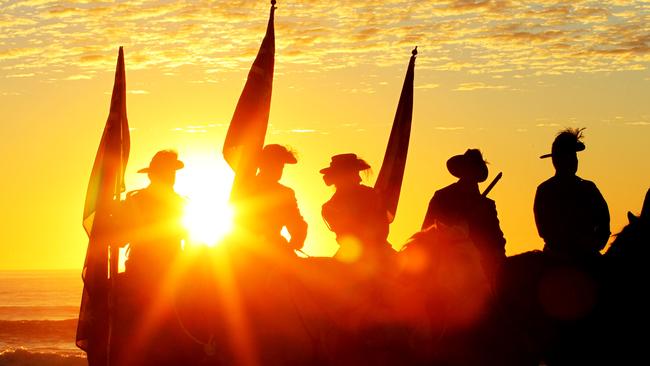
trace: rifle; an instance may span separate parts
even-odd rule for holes
[[[483,197],[486,197],[489,193],[494,187],[502,177],[502,172],[500,172],[492,181],[482,194]]]

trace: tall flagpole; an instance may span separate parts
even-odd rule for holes
[[[224,158],[236,175],[231,192],[231,198],[236,199],[241,184],[255,175],[256,171],[255,160],[263,147],[269,119],[274,71],[275,42],[274,17],[276,0],[272,0],[266,32],[256,57],[250,69],[247,80],[240,96],[227,132],[222,151]]]
[[[392,222],[396,214],[398,204],[404,175],[409,145],[412,121],[414,77],[415,61],[417,54],[417,46],[412,51],[399,100],[392,127],[381,168],[376,181],[374,187],[383,199],[385,203]]]
[[[123,179],[130,148],[130,141],[126,111],[126,88],[123,50],[120,46],[116,68],[114,85],[109,113],[95,159],[87,191],[83,217],[83,225],[89,237],[89,241],[82,276],[84,283],[76,337],[76,345],[87,353],[89,366],[104,366],[108,363],[110,316],[109,301],[111,285],[109,278],[117,264],[117,255],[108,256],[113,250],[112,241],[111,218],[116,202],[124,186]],[[110,264],[115,261],[115,265]]]

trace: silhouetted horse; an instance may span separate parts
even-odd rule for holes
[[[642,360],[645,338],[634,336],[631,330],[643,332],[649,303],[644,300],[648,277],[644,264],[649,246],[647,208],[638,218],[630,216],[630,223],[617,237],[604,257],[582,262],[565,262],[535,251],[509,257],[502,268],[501,280],[496,284],[488,281],[483,274],[477,250],[461,228],[433,227],[415,235],[400,253],[382,263],[343,263],[331,258],[290,259],[279,262],[272,257],[255,251],[226,246],[203,250],[195,255],[188,254],[175,286],[172,337],[160,337],[185,365],[207,365],[266,364],[273,365],[512,365],[624,364],[627,356]]]
[[[647,287],[649,276],[645,266],[650,246],[648,211],[649,201],[647,194],[640,217],[629,214],[630,223],[617,236],[604,256],[582,260],[567,261],[548,256],[541,252],[529,252],[507,258],[498,298],[502,312],[493,314],[507,321],[511,329],[505,329],[505,336],[510,339],[513,348],[506,351],[520,360],[521,364],[535,364],[543,362],[549,365],[570,365],[633,364],[646,357],[644,343],[636,334],[646,331],[648,302],[642,289]]]
[[[607,273],[603,284],[607,295],[602,305],[602,314],[603,328],[606,333],[603,338],[606,342],[607,360],[621,364],[628,360],[633,361],[647,358],[647,347],[644,337],[638,337],[647,331],[650,303],[647,299],[646,289],[650,280],[650,274],[647,269],[650,258],[650,188],[645,197],[641,214],[637,217],[629,211],[628,216],[629,223],[616,237],[604,257]]]
[[[388,365],[430,364],[432,360],[450,361],[460,357],[465,359],[473,355],[464,351],[471,348],[465,340],[485,312],[490,294],[489,286],[481,270],[478,255],[466,236],[452,230],[430,230],[416,235],[403,253],[385,262],[343,263],[331,258],[292,259],[280,267],[255,253],[244,253],[239,249],[213,249],[193,257],[177,294],[178,316],[188,337],[195,338],[196,359],[207,365],[240,364],[250,361],[265,364],[292,365],[357,365],[361,364]]]

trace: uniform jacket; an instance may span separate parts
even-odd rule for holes
[[[301,214],[297,202],[294,191],[276,181],[264,180],[257,177],[245,187],[244,198],[238,201],[237,206],[238,211],[236,220],[239,226],[254,234],[262,237],[275,244],[286,244],[286,240],[281,235],[281,231],[285,226],[291,237],[290,245],[294,248],[301,248],[307,234],[307,224]]]
[[[481,195],[476,185],[465,185],[457,182],[437,191],[436,191],[429,204],[422,227],[422,229],[426,229],[437,221],[449,226],[466,226],[470,238],[479,251],[492,257],[505,258],[505,247],[506,241],[500,227],[495,202],[488,198]]]
[[[571,256],[580,256],[598,253],[605,246],[610,235],[610,219],[607,203],[594,183],[574,175],[564,177],[554,176],[538,186],[534,203],[534,211],[538,232],[545,242],[544,251],[559,253]]]
[[[332,198],[322,206],[322,215],[329,227],[336,235],[338,244],[343,244],[344,237],[351,237],[357,240],[366,250],[381,249],[390,249],[387,239],[389,231],[389,213],[382,199],[373,188],[361,184],[347,189],[337,189]]]
[[[127,273],[129,268],[139,271],[164,271],[170,265],[181,250],[182,241],[187,235],[182,223],[185,201],[181,196],[171,190],[167,191],[156,190],[149,187],[144,189],[127,193],[127,199],[122,203],[117,219],[122,243],[129,243],[129,252],[127,266]]]

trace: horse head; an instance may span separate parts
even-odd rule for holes
[[[650,252],[650,188],[646,193],[641,212],[638,216],[629,211],[627,215],[629,224],[618,234],[606,253],[606,257],[614,259],[619,262],[631,263],[633,262],[644,261],[649,258]]]

